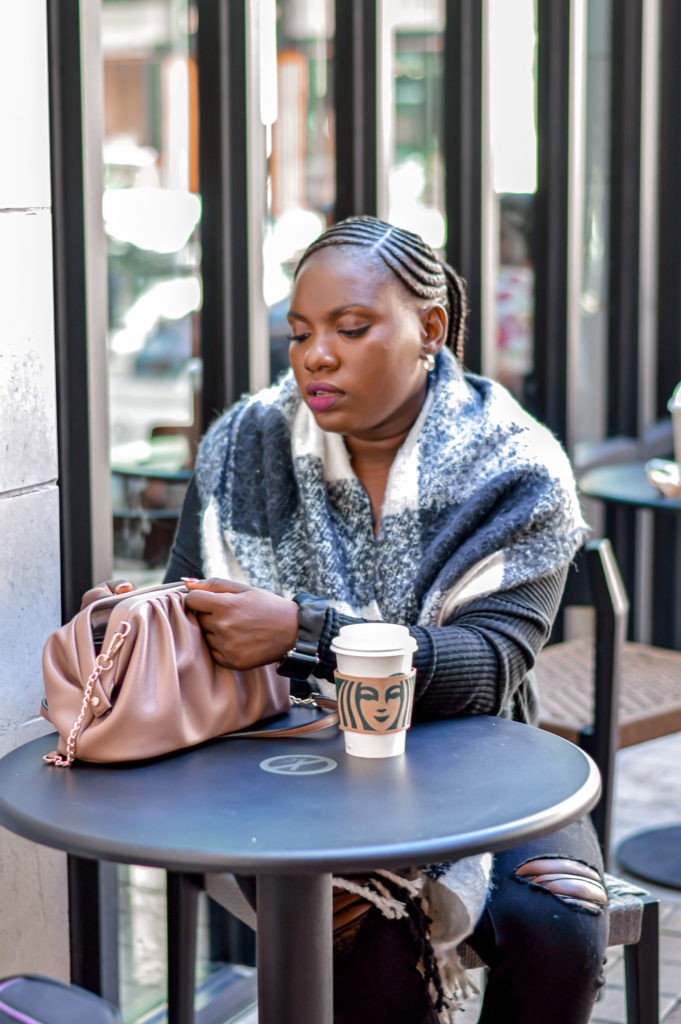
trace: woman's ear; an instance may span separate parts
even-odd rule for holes
[[[448,325],[448,316],[444,307],[438,304],[434,304],[422,310],[421,317],[423,336],[423,353],[434,355],[442,348],[446,341]]]

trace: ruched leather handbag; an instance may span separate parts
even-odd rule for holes
[[[185,607],[186,588],[179,584],[166,584],[96,599],[49,636],[43,652],[44,697],[41,714],[54,725],[59,737],[57,750],[44,757],[49,763],[66,768],[76,760],[104,763],[138,761],[185,749],[222,735],[238,733],[290,709],[290,680],[278,675],[272,664],[244,671],[228,669],[214,662],[195,613]],[[247,734],[274,738],[298,735],[334,725],[338,717],[322,711],[317,718],[292,728],[251,731]],[[318,698],[315,705],[330,712],[335,702]]]

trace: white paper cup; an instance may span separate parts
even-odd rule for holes
[[[674,445],[674,461],[681,465],[681,383],[679,383],[675,389],[673,394],[667,405],[668,410],[672,417]]]
[[[338,693],[340,726],[344,733],[346,752],[354,756],[376,758],[396,756],[405,752],[406,732],[411,722],[414,688],[414,674],[412,668],[412,655],[417,646],[405,626],[382,623],[363,623],[343,627],[331,645],[337,660],[336,684]]]

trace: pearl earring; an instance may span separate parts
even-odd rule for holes
[[[426,353],[421,359],[423,365],[426,372],[431,373],[435,366],[435,357],[430,353]]]

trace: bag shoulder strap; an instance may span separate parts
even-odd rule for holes
[[[302,725],[279,729],[257,729],[226,734],[230,737],[241,738],[270,738],[274,739],[289,738],[294,738],[324,730],[338,724],[339,719],[336,701],[317,694],[307,698],[290,697],[292,706],[301,706],[311,708],[318,708],[323,713],[315,719]]]

